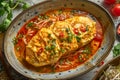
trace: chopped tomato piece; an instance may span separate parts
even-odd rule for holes
[[[100,41],[100,39],[101,41],[103,37],[102,36],[102,35],[97,33],[95,36],[95,39]]]
[[[43,52],[44,49],[42,48],[40,48],[38,52],[38,56],[41,52]]]
[[[64,33],[62,32],[60,32],[59,35],[59,37],[64,37]]]
[[[73,29],[74,33],[78,35],[79,33],[78,29],[76,28]]]
[[[80,29],[80,31],[85,32],[86,32],[86,27],[85,26],[81,26]]]
[[[59,16],[59,20],[62,21],[66,19],[66,16],[62,14]]]

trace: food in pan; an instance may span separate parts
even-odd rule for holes
[[[41,73],[57,72],[64,71],[75,68],[76,67],[84,63],[92,57],[96,52],[99,48],[101,44],[103,39],[103,35],[102,26],[99,22],[95,17],[91,17],[91,14],[87,13],[88,12],[81,11],[77,9],[63,8],[64,9],[52,10],[47,12],[43,14],[36,16],[30,20],[26,22],[23,26],[19,31],[17,35],[13,40],[16,55],[18,59],[22,64],[28,68]]]

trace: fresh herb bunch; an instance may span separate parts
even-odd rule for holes
[[[119,55],[120,55],[120,43],[118,43],[118,44],[114,46],[113,53],[113,57],[115,57]]]
[[[0,0],[0,17],[1,17],[5,16],[3,20],[0,24],[0,32],[4,32],[7,28],[11,22],[12,20],[13,14],[13,10],[15,10],[18,6],[24,10],[25,9],[29,7],[30,5],[27,3],[23,1],[25,0]]]

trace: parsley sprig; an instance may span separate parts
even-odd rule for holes
[[[120,43],[118,43],[118,44],[114,46],[113,51],[113,57],[115,57],[119,55],[120,55]]]
[[[0,32],[4,32],[7,28],[11,22],[13,17],[13,11],[18,7],[23,8],[21,9],[25,9],[29,7],[30,5],[27,3],[23,1],[25,0],[15,0],[17,1],[11,0],[0,0],[0,18],[2,18],[3,16],[3,19],[1,23],[0,24]],[[4,16],[5,16],[6,17],[4,17]]]

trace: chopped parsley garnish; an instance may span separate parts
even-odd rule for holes
[[[59,12],[57,13],[62,14],[63,12],[63,10],[61,9],[57,11]]]
[[[27,24],[28,27],[32,27],[34,23],[30,22]]]
[[[55,47],[56,47],[53,43],[50,48],[51,48],[51,50],[55,49]]]
[[[83,62],[83,59],[81,53],[79,56],[79,61],[82,62]]]
[[[65,53],[65,49],[61,49],[61,52],[64,53]]]
[[[53,38],[52,43],[55,43],[56,39],[54,39]]]
[[[84,50],[83,49],[83,53],[90,54],[88,53],[92,53],[91,52],[90,46],[86,46]]]
[[[72,32],[71,34],[70,32],[68,35],[68,41],[69,43],[72,42],[73,36]]]
[[[18,39],[15,37],[12,39],[12,43],[15,45],[18,43]]]
[[[73,36],[72,31],[71,33],[69,28],[66,28],[66,31],[68,34],[67,40],[69,43],[72,42],[73,37],[74,35]]]
[[[51,50],[51,56],[53,56],[57,53],[54,49],[52,52]]]
[[[39,18],[45,20],[43,19],[48,19],[50,17],[46,15],[39,15]]]
[[[60,59],[59,63],[60,65],[64,63],[64,59]]]
[[[18,39],[22,38],[23,36],[23,34],[21,33],[19,34],[18,35]]]
[[[76,37],[77,42],[80,42],[81,38],[77,36]]]
[[[50,50],[52,49],[48,46],[46,46],[45,48],[46,50]]]
[[[70,30],[69,28],[66,28],[66,29],[67,34]]]
[[[55,43],[56,39],[54,39],[50,41],[49,40],[49,44],[52,44],[50,46],[46,46],[45,49],[48,50],[54,50],[56,46],[56,41]]]
[[[48,37],[51,37],[51,34],[48,34]]]

